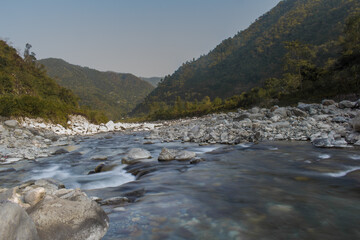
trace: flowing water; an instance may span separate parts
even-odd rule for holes
[[[52,177],[63,182],[67,188],[81,188],[90,196],[96,196],[104,199],[112,197],[127,196],[131,203],[103,206],[110,219],[110,227],[104,239],[290,239],[360,239],[360,150],[355,148],[343,149],[315,149],[310,143],[298,142],[270,142],[254,144],[230,146],[218,145],[200,146],[189,143],[164,143],[144,144],[143,134],[132,135],[115,134],[111,137],[98,136],[85,139],[68,148],[69,153],[32,162],[24,161],[6,165],[0,165],[0,187],[12,187],[26,180]],[[163,163],[156,160],[162,147],[184,149],[197,152],[197,155],[206,161],[190,165],[188,161],[175,161]],[[150,151],[153,158],[127,167],[121,164],[121,159],[129,149],[134,147],[142,147]],[[113,167],[111,171],[90,175],[86,174],[95,168],[101,161]],[[100,161],[91,159],[97,155],[106,155],[108,160]],[[138,174],[136,178],[127,171]]]

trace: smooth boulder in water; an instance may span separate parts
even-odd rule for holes
[[[127,164],[129,164],[135,161],[136,160],[144,159],[148,159],[152,157],[150,152],[145,149],[139,148],[132,148],[122,160],[122,163]]]
[[[158,158],[159,161],[163,161],[180,160],[189,160],[194,158],[195,156],[196,158],[196,153],[190,151],[182,150],[171,149],[163,148]]]

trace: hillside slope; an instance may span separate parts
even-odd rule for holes
[[[173,105],[177,97],[187,101],[202,100],[206,95],[212,99],[216,97],[225,98],[247,91],[256,86],[261,86],[265,80],[271,77],[280,77],[283,73],[283,62],[286,51],[284,42],[297,40],[303,43],[323,47],[323,51],[318,59],[321,65],[331,57],[335,58],[339,48],[334,43],[342,33],[345,19],[354,12],[358,11],[360,7],[360,1],[346,0],[286,0],[281,2],[269,12],[260,17],[247,29],[238,33],[234,37],[226,39],[207,55],[201,57],[194,61],[185,63],[170,76],[166,77],[152,93],[134,110],[134,114],[147,113],[152,105],[163,102]]]
[[[69,114],[74,113],[79,113],[78,100],[76,96],[69,90],[58,85],[54,80],[47,76],[45,70],[35,64],[35,55],[28,55],[23,58],[19,56],[16,50],[4,41],[0,40],[0,116],[7,116],[5,117],[16,116],[41,117],[47,119],[55,120],[57,122],[65,123]]]
[[[154,87],[149,83],[142,80],[131,74],[126,74],[111,72],[102,72],[88,68],[70,64],[63,60],[52,58],[39,60],[38,62],[45,66],[48,74],[58,82],[62,86],[70,88],[72,91],[80,97],[80,105],[85,106],[91,106],[91,108],[104,111],[109,118],[113,120],[118,120],[131,110],[152,91]]]

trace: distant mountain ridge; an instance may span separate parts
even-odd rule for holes
[[[151,106],[163,102],[169,105],[173,105],[178,97],[187,101],[202,100],[206,95],[212,99],[216,97],[225,98],[247,91],[254,87],[262,85],[266,79],[273,77],[280,77],[283,73],[283,60],[286,52],[284,42],[297,40],[305,44],[315,45],[324,49],[318,60],[323,63],[336,55],[338,46],[331,44],[338,40],[343,30],[345,19],[350,15],[360,9],[360,1],[346,0],[284,0],[271,10],[260,17],[245,30],[238,33],[233,37],[225,40],[209,53],[193,61],[185,63],[171,75],[165,77],[155,90],[151,92],[141,104],[136,107],[133,114],[147,113]]]
[[[118,73],[112,72],[103,72],[92,69],[71,64],[61,59],[52,58],[48,58],[37,61],[41,64],[44,65],[48,75],[56,80],[59,85],[69,88],[80,97],[80,105],[85,106],[89,106],[94,109],[104,111],[107,116],[108,117],[113,120],[118,120],[125,116],[130,111],[150,93],[154,88],[151,84],[131,74]]]
[[[141,79],[148,82],[155,87],[157,87],[159,82],[162,80],[162,77],[152,77],[148,78],[144,77],[140,77],[140,79]]]

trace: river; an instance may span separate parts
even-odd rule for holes
[[[196,144],[176,142],[166,143],[156,141],[152,144],[145,144],[144,135],[140,133],[126,135],[121,133],[110,135],[98,135],[81,139],[73,146],[66,147],[69,153],[31,161],[22,161],[0,166],[0,187],[13,187],[24,181],[43,178],[54,178],[63,182],[67,188],[81,188],[90,196],[96,196],[103,199],[122,196],[127,197],[131,202],[115,205],[103,206],[110,219],[110,227],[104,239],[233,239],[360,239],[360,152],[358,148],[335,149],[326,149],[314,148],[309,142],[264,142],[259,144],[221,145],[200,146]],[[193,151],[205,161],[192,165],[187,161],[158,162],[157,157],[163,147]],[[121,160],[129,149],[135,147],[145,148],[151,152],[152,158],[127,167],[121,164]],[[88,175],[101,162],[113,166],[111,171]],[[106,160],[93,160],[94,156],[107,156]],[[126,170],[138,173],[136,178]]]

